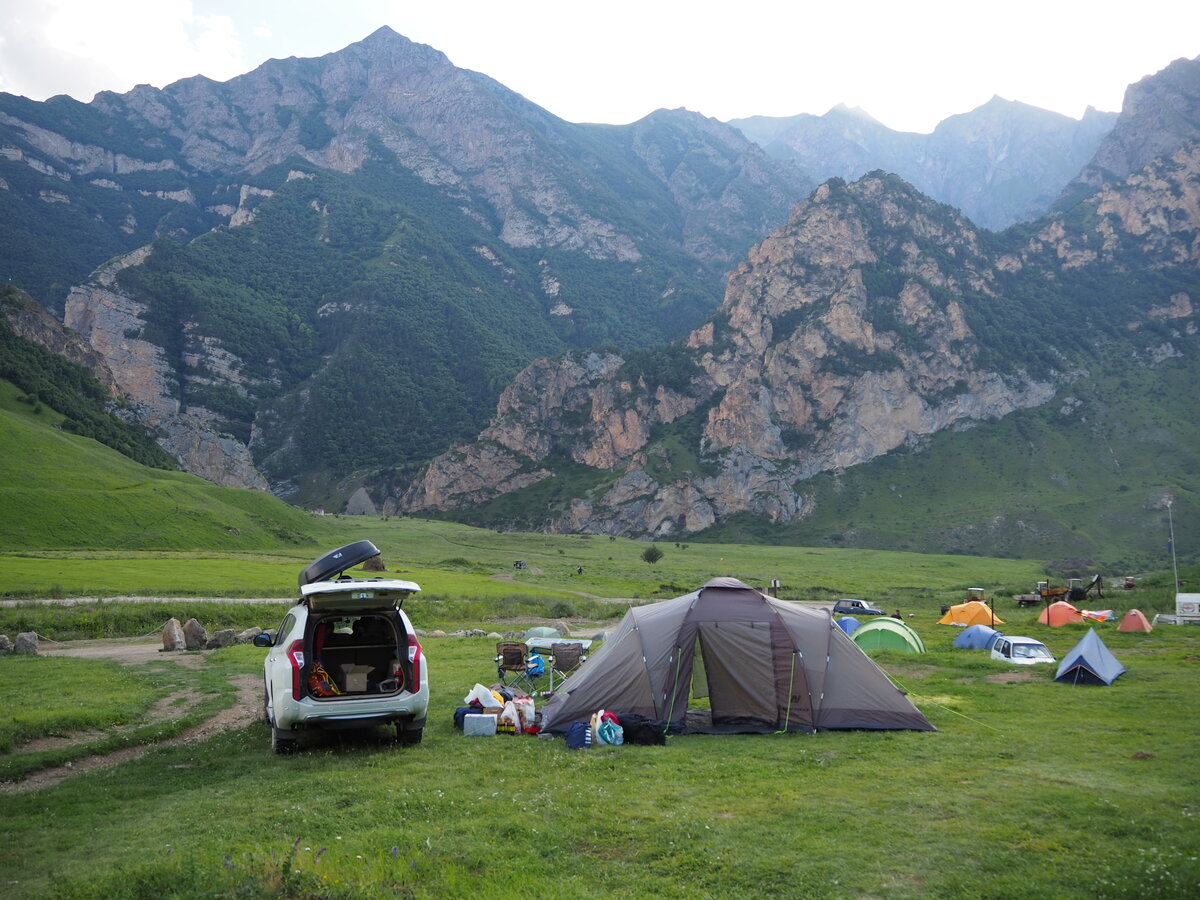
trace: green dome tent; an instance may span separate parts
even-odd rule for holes
[[[879,617],[868,621],[853,632],[851,638],[862,650],[887,649],[911,653],[925,653],[926,649],[920,636],[903,621],[890,617]]]

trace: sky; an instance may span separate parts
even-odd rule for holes
[[[445,53],[454,65],[484,73],[567,121],[627,124],[657,109],[683,107],[723,121],[757,115],[823,114],[839,103],[861,108],[893,130],[927,132],[948,116],[971,111],[995,95],[1079,118],[1088,106],[1118,112],[1126,86],[1178,59],[1200,56],[1200,3],[1195,0],[1010,0],[1002,3],[973,0],[698,0],[489,0],[0,0],[0,90],[40,100],[62,93],[87,102],[100,90],[124,92],[143,82],[159,87],[199,73],[220,82],[251,70],[270,58],[322,56],[361,39],[383,25]]]

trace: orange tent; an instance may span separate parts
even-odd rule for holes
[[[937,624],[969,626],[979,624],[991,626],[1006,623],[994,614],[994,610],[985,603],[977,601],[969,601],[950,607],[948,611]]]
[[[1047,607],[1039,617],[1039,622],[1054,627],[1075,623],[1079,623],[1084,621],[1076,607],[1066,601],[1060,600]]]
[[[1130,609],[1124,616],[1117,629],[1118,632],[1148,632],[1152,631],[1152,626],[1143,613],[1137,609]]]

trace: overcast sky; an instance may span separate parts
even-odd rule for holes
[[[683,107],[723,120],[758,115],[822,114],[839,102],[862,108],[892,129],[927,132],[949,115],[967,112],[997,95],[1079,118],[1087,106],[1119,111],[1125,87],[1178,58],[1200,56],[1200,3],[1195,0],[1035,0],[986,3],[967,0],[774,0],[638,0],[456,0],[0,0],[0,90],[41,100],[62,92],[87,102],[100,90],[123,92],[142,82],[159,87],[199,73],[222,82],[271,58],[319,56],[342,48],[386,24],[402,35],[443,51],[456,66],[483,72],[560,117],[575,122],[629,123],[659,108]]]

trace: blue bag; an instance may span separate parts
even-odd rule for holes
[[[565,741],[568,749],[586,749],[590,748],[592,739],[590,723],[586,722],[575,722],[568,729],[565,735]]]

